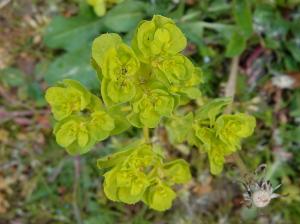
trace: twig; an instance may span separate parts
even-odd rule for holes
[[[74,158],[74,164],[75,174],[73,188],[73,209],[76,221],[77,221],[77,224],[83,224],[83,222],[81,218],[80,210],[77,201],[77,194],[79,186],[80,172],[80,157],[78,156]]]

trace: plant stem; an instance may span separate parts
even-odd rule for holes
[[[236,84],[238,72],[239,62],[239,57],[237,56],[233,58],[231,64],[230,72],[227,84],[225,88],[225,96],[228,97],[234,97],[236,88]],[[245,176],[248,172],[248,170],[245,164],[239,155],[237,151],[236,153],[233,154],[232,157],[235,163],[238,167],[240,171],[242,176]],[[231,113],[232,109],[232,107],[231,105],[227,105],[229,106],[225,109],[225,113]]]
[[[77,194],[79,186],[80,170],[80,157],[78,156],[74,158],[74,167],[75,171],[74,172],[75,174],[73,188],[73,210],[75,218],[77,222],[77,224],[83,224],[83,222],[81,218],[80,210],[77,201]]]
[[[267,179],[265,180],[270,180],[272,177],[274,173],[277,173],[275,172],[279,169],[283,162],[280,158],[277,158],[275,162],[276,163],[273,163],[271,167],[268,171],[265,177]]]
[[[146,143],[150,143],[149,133],[149,129],[146,127],[143,128],[143,132],[144,138]]]
[[[236,86],[236,82],[238,73],[239,57],[235,57],[232,59],[230,71],[229,78],[227,82],[227,84],[225,88],[225,96],[228,97],[234,97],[235,93]],[[231,113],[232,108],[230,104],[225,110],[225,113]]]
[[[247,176],[245,175],[248,174],[248,170],[245,164],[239,155],[237,151],[236,153],[233,154],[232,157],[234,159],[235,163],[238,167],[240,171],[242,177],[243,177]]]

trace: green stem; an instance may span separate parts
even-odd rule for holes
[[[73,193],[73,210],[75,218],[77,222],[77,224],[83,224],[83,222],[81,218],[81,215],[80,208],[79,208],[77,200],[79,187],[80,175],[80,157],[78,156],[77,155],[74,159],[74,169],[75,177],[74,175]]]
[[[274,162],[276,163],[273,163],[271,167],[268,171],[265,177],[267,180],[270,180],[275,172],[279,169],[282,164],[282,160],[277,158],[278,159]]]
[[[232,59],[231,64],[229,76],[225,90],[225,96],[228,97],[234,97],[236,88],[236,84],[237,80],[239,65],[239,57],[237,56]],[[241,173],[242,176],[244,176],[248,174],[248,170],[245,164],[239,155],[238,152],[237,152],[232,155],[232,156]],[[232,111],[232,105],[229,105],[225,110],[224,112],[228,114],[230,114]]]
[[[238,73],[239,63],[239,57],[237,56],[232,59],[231,65],[230,72],[226,87],[225,88],[225,96],[227,97],[231,97],[233,98],[235,94],[236,89],[236,85]],[[230,114],[232,110],[232,106],[231,104],[225,109],[225,113]]]
[[[239,155],[237,151],[236,153],[233,154],[232,157],[234,160],[240,171],[242,177],[244,177],[248,174],[248,170],[245,164]]]
[[[146,143],[150,143],[149,133],[149,129],[146,127],[144,127],[143,130],[143,135]]]

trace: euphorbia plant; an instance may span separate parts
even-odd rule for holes
[[[57,143],[63,147],[72,155],[79,155],[87,152],[98,142],[125,131],[132,126],[143,129],[144,138],[138,140],[116,153],[99,159],[97,163],[98,167],[108,169],[104,176],[104,192],[110,200],[131,204],[142,201],[155,210],[163,211],[170,208],[176,195],[171,186],[178,184],[183,184],[189,181],[191,177],[188,163],[182,159],[167,161],[162,152],[162,146],[151,141],[149,137],[149,128],[155,128],[160,124],[164,124],[168,132],[170,142],[175,144],[185,142],[207,152],[210,164],[211,174],[220,174],[223,168],[224,157],[233,153],[241,147],[241,139],[252,135],[255,125],[255,119],[251,116],[243,113],[229,114],[223,114],[223,109],[232,102],[231,98],[220,98],[212,100],[199,108],[182,110],[191,101],[201,97],[199,86],[203,81],[203,75],[200,67],[195,67],[191,61],[180,52],[185,49],[187,42],[185,36],[172,20],[162,16],[156,15],[149,21],[142,21],[136,29],[131,46],[126,45],[118,34],[110,33],[101,35],[94,40],[92,47],[92,64],[96,71],[101,82],[101,98],[91,93],[77,81],[71,80],[64,80],[56,86],[48,89],[45,97],[51,106],[56,123],[54,129]]]

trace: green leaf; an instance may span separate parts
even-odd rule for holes
[[[178,23],[178,25],[180,28],[182,30],[189,40],[199,45],[203,44],[203,39],[202,41],[203,33],[203,26],[201,22],[186,22],[184,23]]]
[[[300,38],[300,24],[298,20],[294,20],[291,24],[291,30],[295,38]]]
[[[158,211],[164,211],[171,208],[173,200],[176,198],[176,193],[167,185],[163,183],[159,183],[157,184],[152,186],[148,188],[146,192],[145,191],[144,200],[145,202],[149,207]]]
[[[223,169],[224,163],[225,160],[223,155],[219,152],[223,149],[217,148],[212,148],[208,153],[209,160],[210,166],[210,171],[213,175],[217,175],[221,173]]]
[[[104,25],[109,29],[115,32],[127,32],[134,28],[145,16],[145,10],[147,6],[148,5],[142,2],[131,0],[133,1],[125,1],[122,3],[117,5],[108,12],[103,18]]]
[[[114,128],[111,132],[110,134],[112,135],[116,135],[121,133],[128,129],[131,125],[126,118],[127,114],[124,110],[125,109],[127,109],[123,106],[121,105],[117,105],[108,109],[109,114],[113,117],[115,123],[115,127]]]
[[[143,125],[140,120],[139,115],[140,114],[134,113],[133,112],[126,116],[127,119],[131,124],[132,125],[136,127],[141,128],[143,127]]]
[[[275,50],[280,48],[281,44],[282,43],[278,41],[278,40],[271,37],[268,37],[268,36],[264,38],[265,47],[269,49],[271,49]]]
[[[122,39],[121,38],[118,34],[112,33],[106,33],[108,34],[103,34],[98,37],[93,41],[92,48],[92,56],[94,60],[97,64],[99,66],[101,66],[105,53],[111,48],[116,46],[122,43]]]
[[[151,58],[155,57],[161,54],[167,54],[174,55],[180,52],[186,48],[187,42],[186,38],[180,29],[176,25],[174,21],[168,18],[164,17],[160,15],[154,15],[151,21],[144,20],[139,23],[132,41],[132,47],[136,54],[142,62],[148,63]]]
[[[293,57],[296,61],[300,62],[300,45],[296,43],[296,39],[293,43],[292,41],[286,43],[287,48]]]
[[[90,9],[89,13],[82,13],[77,16],[69,18],[65,18],[60,16],[55,17],[51,22],[47,28],[44,35],[44,40],[47,46],[51,48],[61,48],[69,51],[73,51],[85,45],[91,41],[100,31],[102,27],[101,22],[94,14]]]
[[[170,179],[173,183],[180,184],[186,183],[187,182],[191,179],[191,175],[189,167],[189,165],[185,160],[181,159],[177,159],[170,162],[164,164],[164,170],[166,177]]]
[[[136,140],[138,141],[135,141],[129,145],[123,148],[122,151],[117,152],[111,155],[106,156],[101,158],[97,160],[97,167],[100,169],[112,167],[117,165],[121,162],[124,161],[124,157],[125,158],[133,152],[142,142],[141,140]]]
[[[300,116],[300,90],[298,89],[297,89],[292,96],[290,106],[290,115],[293,117],[298,119]]]
[[[101,87],[101,91],[104,102],[109,107],[117,103],[122,103],[127,102],[133,98],[136,92],[135,86],[132,82],[131,80],[126,80],[124,81],[125,85],[122,85],[122,81],[112,81],[106,78],[102,80]]]
[[[216,142],[216,138],[214,129],[212,128],[204,127],[198,124],[197,124],[195,125],[194,126],[195,136],[199,139],[204,146],[204,149],[207,151],[209,151],[213,143]]]
[[[233,57],[239,55],[245,50],[246,46],[246,40],[244,36],[242,35],[237,31],[235,31],[232,35],[230,40],[227,46],[225,55],[228,57]]]
[[[84,47],[73,52],[67,53],[57,58],[50,64],[48,69],[45,75],[45,80],[49,85],[53,85],[60,81],[64,79],[74,79],[79,81],[89,89],[99,90],[100,84],[98,79],[90,64],[90,49],[84,46]]]
[[[98,141],[101,141],[107,138],[112,130],[114,129],[115,125],[113,118],[105,111],[98,110],[98,111],[93,112],[90,116],[91,118],[88,124],[89,131],[93,137],[94,138]]]
[[[245,37],[249,37],[252,33],[253,29],[252,28],[252,16],[250,4],[250,1],[246,0],[235,0],[234,3],[234,16],[237,24],[242,31],[245,36]]]
[[[2,70],[0,70],[0,82],[8,86],[12,87],[16,87],[21,85],[24,84],[25,80],[25,77],[22,71],[16,68],[6,68]]]
[[[34,99],[37,106],[45,106],[46,104],[46,102],[44,98],[44,93],[40,86],[38,82],[35,81],[35,82],[30,83],[28,86],[28,95],[33,99]]]
[[[286,35],[290,27],[290,23],[282,17],[282,16],[280,12],[276,10],[276,8],[269,4],[258,4],[256,7],[253,18],[255,26],[256,31],[260,33],[264,33],[265,34],[267,38],[272,39],[285,38]]]
[[[197,87],[190,87],[182,89],[182,93],[184,93],[191,99],[196,99],[201,97],[202,95],[200,89]]]
[[[182,143],[182,142],[186,140],[187,136],[191,130],[193,121],[193,114],[191,113],[188,114],[184,116],[175,116],[173,117],[167,122],[166,127],[170,141],[174,144]]]
[[[185,0],[180,0],[179,5],[178,3],[177,8],[168,14],[167,17],[169,17],[173,19],[179,19],[184,15],[185,7]]]
[[[65,148],[66,148],[67,152],[72,155],[76,155],[83,154],[89,151],[95,143],[95,140],[91,138],[88,132],[86,121],[86,119],[77,115],[74,115],[56,123],[54,129],[53,133],[55,134],[56,140],[59,145]]]
[[[248,137],[253,134],[256,123],[255,119],[253,116],[242,113],[238,113],[233,115],[231,114],[226,114],[222,115],[217,119],[215,124],[216,134],[220,139],[222,141],[229,146],[234,150],[239,149],[240,147],[240,143],[242,138],[244,138]]]
[[[216,116],[221,113],[225,106],[226,106],[232,102],[232,98],[230,97],[226,97],[224,98],[219,98],[215,99],[201,107],[196,111],[195,116],[195,120],[200,120],[198,121],[209,119],[211,125],[215,122]]]
[[[133,204],[141,200],[145,191],[150,184],[150,182],[145,173],[140,171],[137,171],[133,169],[134,170],[119,172],[115,175],[117,186],[118,184],[117,196],[120,201],[129,204]],[[106,187],[110,188],[112,187],[108,186]]]

